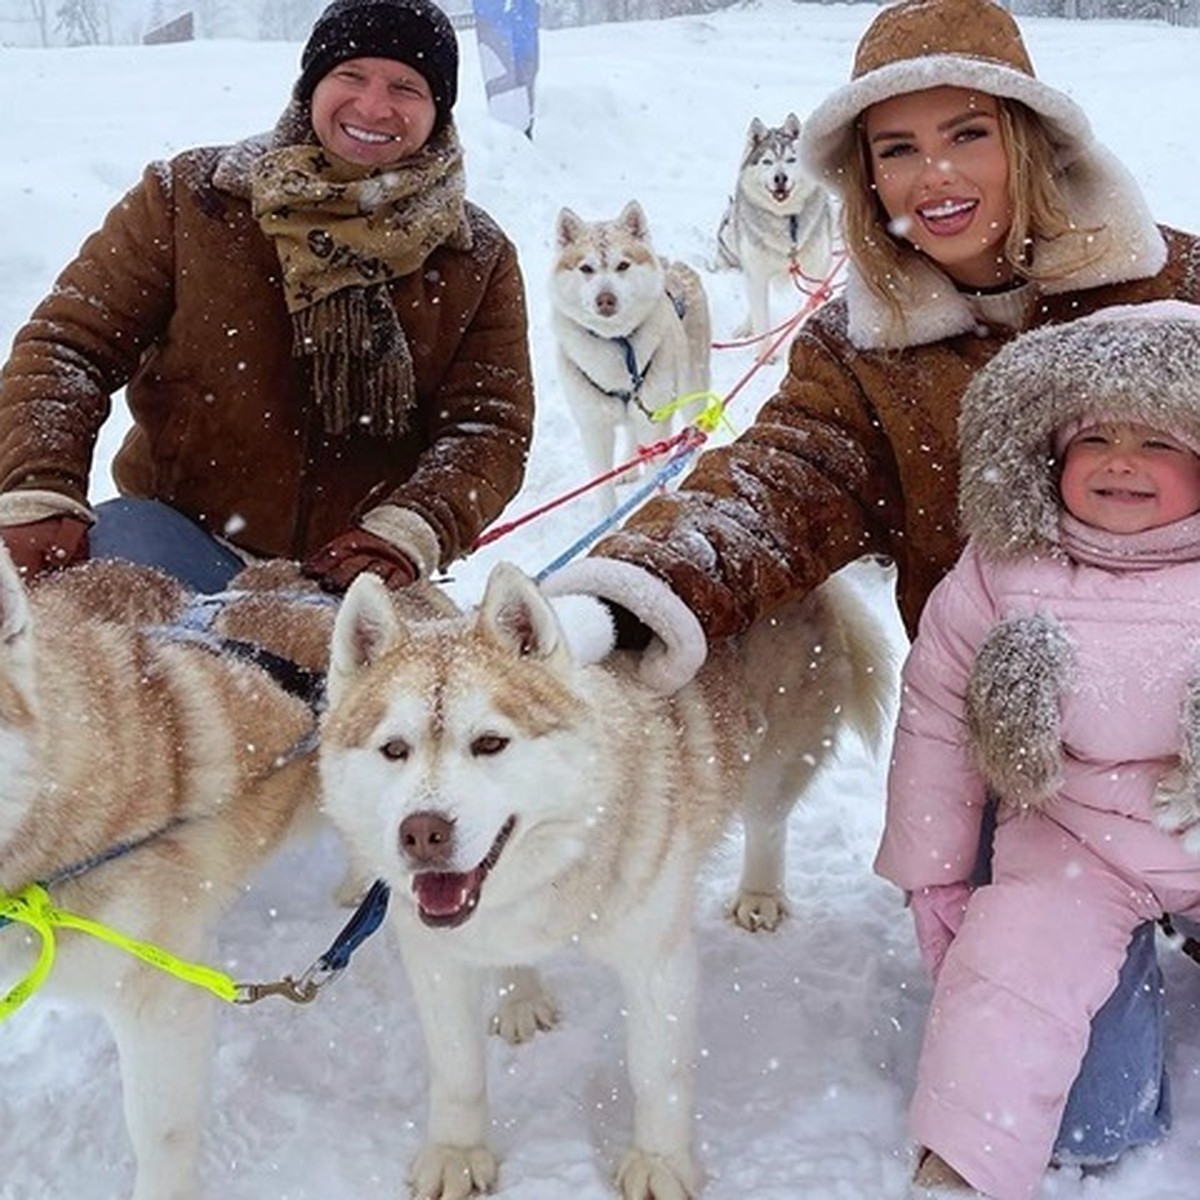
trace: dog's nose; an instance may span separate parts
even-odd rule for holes
[[[606,290],[598,293],[595,298],[595,305],[599,314],[605,316],[610,316],[615,313],[618,305],[617,295],[611,291]]]
[[[412,814],[403,820],[399,829],[399,846],[401,853],[414,863],[426,866],[444,864],[449,860],[453,847],[454,822],[435,812],[428,811]]]

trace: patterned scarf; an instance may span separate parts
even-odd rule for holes
[[[412,354],[391,299],[389,280],[417,271],[436,247],[470,248],[471,237],[464,206],[465,183],[461,149],[452,125],[446,127],[410,159],[367,173],[326,153],[318,144],[287,144],[268,149],[255,159],[248,178],[252,211],[265,235],[273,240],[282,268],[285,299],[293,324],[293,354],[309,360],[314,395],[327,432],[338,435],[357,427],[377,436],[393,437],[405,431],[415,394]]]

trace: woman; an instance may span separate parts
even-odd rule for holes
[[[817,311],[797,334],[780,389],[735,443],[709,451],[677,491],[655,499],[593,552],[546,581],[547,592],[597,595],[616,611],[619,643],[645,646],[640,671],[649,684],[667,692],[684,684],[704,660],[708,639],[730,636],[865,553],[887,554],[898,563],[900,608],[911,634],[928,594],[962,550],[954,506],[958,475],[956,433],[959,401],[971,377],[1019,332],[1110,306],[1160,298],[1200,299],[1200,246],[1192,236],[1156,226],[1133,177],[1093,137],[1085,115],[1071,99],[1037,79],[1013,18],[991,0],[904,0],[878,13],[858,45],[851,81],[814,110],[801,132],[804,158],[840,197],[850,265],[845,294]],[[1099,1015],[1090,1052],[1064,1121],[1059,1155],[1107,1161],[1127,1146],[1159,1137],[1166,1124],[1166,1096],[1160,1092],[1161,1013],[1145,1011],[1160,1004],[1151,927],[1143,926],[1116,997]]]
[[[293,557],[333,591],[365,568],[402,587],[462,556],[520,487],[531,436],[533,404],[523,284],[513,246],[488,216],[465,200],[462,155],[451,116],[457,92],[458,42],[447,18],[430,0],[335,0],[314,24],[289,106],[272,132],[228,147],[197,149],[151,167],[83,247],[17,337],[0,379],[0,535],[30,577],[91,554],[157,564],[199,590],[218,590],[249,556]],[[90,509],[86,493],[94,448],[113,393],[124,386],[134,424],[113,462],[121,499]]]

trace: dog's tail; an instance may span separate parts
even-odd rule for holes
[[[875,751],[879,750],[892,729],[898,688],[898,653],[893,639],[858,588],[835,575],[822,589],[831,619],[844,650],[844,661],[848,664],[850,685],[843,700],[846,722]]]
[[[717,255],[712,266],[713,270],[740,268],[740,261],[735,250],[733,230],[735,199],[731,196],[721,220],[717,235]]]

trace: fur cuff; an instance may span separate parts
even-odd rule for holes
[[[371,510],[358,522],[363,529],[391,543],[407,555],[415,565],[420,579],[428,579],[440,566],[440,544],[432,527],[413,511],[393,504],[386,504]]]
[[[607,657],[615,649],[616,635],[615,624],[609,606],[594,596],[578,594],[548,597],[557,618],[564,637],[576,661],[585,664],[597,663]]]
[[[1042,613],[1003,621],[991,631],[979,650],[967,687],[966,711],[969,740],[979,768],[1001,802],[1022,808],[1040,808],[1051,798],[1061,781],[1061,740],[1059,701],[1073,673],[1074,654],[1068,637],[1058,622]]]
[[[59,492],[48,490],[27,489],[13,491],[0,495],[0,525],[5,526],[25,524],[56,516],[73,516],[91,525],[95,518],[93,511],[86,505],[82,504]]]
[[[656,576],[630,563],[594,556],[569,564],[542,582],[542,592],[549,597],[578,594],[595,596],[624,608],[635,616],[654,633],[655,638],[642,655],[638,672],[640,680],[654,691],[669,695],[686,685],[703,664],[707,655],[707,642],[702,628],[694,613]]]

